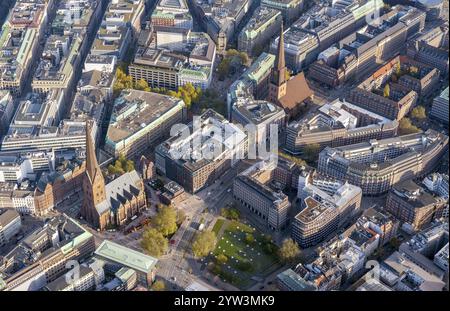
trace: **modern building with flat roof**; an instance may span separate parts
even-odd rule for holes
[[[18,243],[14,249],[0,259],[0,290],[11,291],[35,291],[41,289],[51,282],[55,280],[67,271],[67,263],[71,260],[83,260],[91,256],[95,250],[95,243],[93,235],[87,231],[78,223],[65,215],[60,215],[50,219],[40,227],[33,231]]]
[[[251,18],[239,34],[238,39],[238,50],[247,52],[250,55],[255,55],[258,51],[262,51],[266,45],[270,44],[270,41],[278,32],[282,23],[282,16],[279,10],[263,6],[259,6],[254,12]]]
[[[261,6],[278,10],[282,16],[283,22],[287,25],[291,24],[294,21],[299,18],[304,6],[304,0],[261,0]]]
[[[373,139],[369,141],[351,145],[333,148],[327,147],[319,153],[318,172],[340,179],[345,180],[354,185],[361,187],[363,193],[372,195],[384,193],[391,189],[396,183],[412,178],[429,174],[438,164],[442,157],[448,149],[448,137],[429,128],[426,132],[406,135],[378,140]]]
[[[95,257],[114,263],[119,264],[132,269],[135,270],[138,276],[138,282],[144,286],[148,286],[152,284],[155,276],[156,265],[158,261],[156,258],[152,257],[110,241],[106,240],[95,250]]]
[[[251,214],[254,221],[261,223],[274,231],[279,231],[285,228],[288,224],[288,215],[291,208],[291,204],[288,199],[288,197],[282,190],[291,186],[291,181],[290,176],[291,170],[294,164],[289,162],[289,169],[285,165],[280,158],[280,164],[271,162],[259,162],[237,176],[234,181],[233,186],[233,197],[240,207]]]
[[[107,152],[116,157],[122,154],[128,157],[139,156],[147,149],[168,137],[171,127],[175,124],[184,122],[185,116],[185,105],[183,100],[173,97],[149,92],[134,90],[124,90],[119,97],[115,100],[112,115],[106,136],[105,149]]]
[[[442,91],[440,95],[435,98],[434,98],[430,115],[434,118],[439,120],[447,124],[449,123],[449,88],[447,85],[447,88],[443,91]]]
[[[23,90],[24,84],[30,73],[31,68],[37,56],[37,51],[39,46],[39,42],[42,38],[46,29],[48,16],[53,10],[54,1],[38,0],[35,1],[17,0],[10,12],[8,19],[4,24],[0,33],[0,89],[5,89],[10,91],[15,96],[19,96]]]
[[[237,34],[242,21],[249,12],[254,2],[253,0],[242,0],[216,1],[212,2],[208,0],[187,0],[191,5],[192,12],[195,17],[201,24],[215,43],[216,43],[218,51],[225,51],[228,44]]]
[[[347,81],[357,80],[366,77],[368,73],[400,53],[408,40],[424,28],[426,14],[414,8],[397,5],[390,11],[362,28],[339,41],[339,43],[332,46],[319,54],[318,60],[309,66],[309,75],[308,77],[333,87],[340,85]]]
[[[211,184],[225,172],[234,166],[246,155],[247,149],[247,137],[246,133],[234,124],[229,122],[221,115],[211,109],[207,109],[199,118],[194,118],[194,121],[184,127],[179,128],[173,136],[158,146],[155,151],[155,165],[158,171],[184,187],[187,192],[195,193],[207,186]]]
[[[370,111],[347,102],[338,99],[320,107],[317,111],[307,116],[300,121],[293,121],[287,125],[286,136],[285,150],[292,154],[302,154],[303,149],[307,146],[313,144],[318,144],[323,148],[327,146],[335,147],[362,142],[372,139],[379,139],[388,138],[396,135],[399,123],[395,120],[391,120]]]
[[[344,226],[359,209],[361,204],[362,194],[361,188],[348,183],[326,178],[315,173],[312,173],[305,176],[301,176],[299,179],[298,196],[301,201],[302,210],[294,217],[291,236],[302,247],[309,247],[317,244],[322,241],[332,233]]]

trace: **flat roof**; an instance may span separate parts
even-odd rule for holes
[[[149,256],[137,251],[131,249],[110,241],[104,240],[100,246],[96,249],[95,254],[99,256],[115,262],[119,263],[136,270],[145,273],[147,273],[153,269],[158,261],[156,258]]]

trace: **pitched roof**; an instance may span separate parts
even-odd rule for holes
[[[286,95],[279,100],[280,104],[284,109],[288,109],[290,110],[295,108],[299,104],[305,100],[313,95],[313,93],[310,88],[306,80],[303,71],[292,78],[287,82],[287,88]]]

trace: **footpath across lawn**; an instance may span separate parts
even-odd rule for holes
[[[259,232],[250,226],[236,221],[230,221],[226,220],[225,223],[216,224],[212,230],[216,229],[219,233],[221,226],[226,226],[222,236],[218,236],[218,242],[214,251],[211,257],[210,271],[235,286],[241,289],[245,289],[252,285],[256,281],[251,277],[264,277],[279,267],[276,252],[276,247],[267,236]]]

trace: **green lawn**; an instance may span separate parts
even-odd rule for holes
[[[278,262],[274,251],[270,252],[266,250],[266,245],[270,244],[275,249],[274,245],[270,242],[267,242],[263,235],[249,226],[236,221],[227,221],[225,230],[222,236],[218,236],[218,242],[216,248],[213,253],[214,257],[220,254],[227,256],[228,262],[221,266],[221,271],[219,274],[230,283],[242,289],[249,287],[254,281],[250,279],[253,276],[263,277],[278,267]],[[247,243],[245,238],[247,234],[252,234],[256,240],[252,243]],[[214,227],[218,226],[217,222]],[[222,227],[223,223],[219,225]]]
[[[225,220],[223,219],[217,219],[216,223],[214,225],[212,230],[216,235],[216,237],[219,233],[222,227],[225,222]]]

